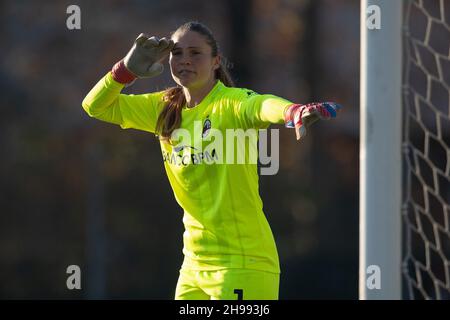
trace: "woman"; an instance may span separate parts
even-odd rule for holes
[[[238,164],[225,162],[227,150],[223,148],[207,148],[212,144],[208,136],[213,132],[225,135],[226,129],[265,129],[272,123],[284,124],[290,128],[295,128],[298,139],[305,134],[305,127],[316,120],[334,117],[340,106],[330,103],[320,103],[300,105],[272,95],[260,95],[248,89],[236,88],[223,65],[216,41],[208,28],[199,22],[189,22],[179,27],[172,35],[170,39],[151,37],[141,34],[125,58],[117,63],[96,85],[84,99],[82,106],[90,116],[128,128],[144,130],[155,134],[159,137],[166,172],[177,201],[184,211],[183,222],[185,227],[183,252],[184,258],[175,292],[175,299],[278,299],[280,269],[276,246],[270,227],[264,215],[258,189],[257,163]],[[162,63],[168,55],[172,77],[178,86],[160,92],[138,95],[119,94],[123,88],[138,78],[157,76],[163,71]],[[187,141],[186,136],[194,137],[194,142]],[[180,132],[185,133],[180,143]]]

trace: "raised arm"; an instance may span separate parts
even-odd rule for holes
[[[111,71],[106,74],[91,90],[84,99],[82,103],[83,109],[92,117],[108,122],[120,125],[123,128],[134,128],[154,132],[157,118],[164,104],[163,99],[163,92],[159,92],[140,95],[125,95],[120,93],[123,88],[138,78],[153,77],[159,74],[163,71],[162,61],[167,57],[170,51],[173,46],[173,42],[164,38],[160,40],[155,37],[149,38],[143,34],[139,34],[133,46],[124,59],[115,64]]]
[[[113,79],[111,72],[109,72],[95,85],[83,100],[82,106],[88,115],[97,119],[111,123],[120,125],[123,129],[132,128],[146,131],[154,133],[156,124],[157,118],[164,104],[163,99],[164,92],[160,92],[138,95],[131,95],[119,94],[125,86]]]

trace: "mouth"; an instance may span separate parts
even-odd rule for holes
[[[182,69],[184,70],[180,70],[178,73],[178,75],[182,76],[190,74],[191,74],[195,73],[193,71]]]

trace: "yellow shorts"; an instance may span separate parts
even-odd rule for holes
[[[214,271],[197,271],[181,269],[175,292],[175,300],[278,300],[279,284],[280,275],[276,273],[245,269],[226,269]]]

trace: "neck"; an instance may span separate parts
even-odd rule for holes
[[[188,107],[193,107],[201,103],[201,102],[208,94],[213,88],[216,85],[217,81],[216,79],[210,79],[207,84],[199,88],[192,88],[184,87],[183,89]]]

